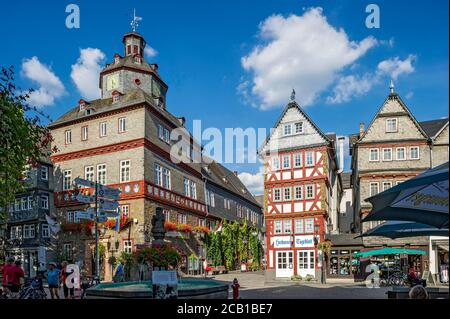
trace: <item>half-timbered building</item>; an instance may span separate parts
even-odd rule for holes
[[[295,101],[293,96],[285,108],[268,137],[261,147],[259,152],[265,166],[264,187],[264,213],[266,224],[266,234],[267,238],[266,249],[267,277],[272,278],[299,276],[305,277],[309,276],[318,278],[321,273],[322,264],[318,254],[317,245],[325,240],[325,234],[337,227],[337,218],[339,198],[341,191],[335,145],[336,134],[324,134],[300,106]]]

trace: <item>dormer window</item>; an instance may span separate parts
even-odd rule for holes
[[[137,64],[141,64],[141,58],[139,54],[136,54],[134,57],[134,63]]]
[[[115,54],[114,57],[114,64],[118,64],[120,60],[120,55],[119,54]]]
[[[81,111],[85,110],[86,102],[82,99],[80,99],[79,102],[79,110]]]
[[[121,96],[121,93],[116,90],[112,92],[112,102],[115,103],[119,101]]]

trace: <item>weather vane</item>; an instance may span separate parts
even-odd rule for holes
[[[140,17],[136,16],[135,12],[135,8],[133,14],[133,19],[131,23],[132,31],[135,32],[136,32],[136,30],[139,24],[137,23],[142,20],[142,17]]]
[[[292,102],[293,101],[295,100],[295,95],[296,93],[294,89],[292,89],[291,96],[290,98]]]

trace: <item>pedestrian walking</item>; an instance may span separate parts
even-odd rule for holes
[[[18,293],[20,290],[20,288],[23,283],[24,277],[25,275],[23,270],[21,266],[21,262],[20,260],[16,260],[13,267],[11,267],[8,271],[8,284],[12,293]]]
[[[73,273],[73,271],[69,272],[67,270],[68,261],[63,261],[61,264],[62,268],[60,274],[60,279],[61,285],[63,288],[64,298],[67,299],[73,299],[74,297],[74,289],[73,284],[71,288],[69,288],[66,281],[68,276]]]
[[[8,280],[9,272],[12,267],[14,267],[14,261],[15,261],[13,257],[9,257],[7,260],[7,261],[3,267],[2,274],[2,280],[3,294],[5,295],[7,294],[9,290],[8,285]]]
[[[240,285],[237,279],[238,278],[234,278],[233,283],[231,287],[232,287],[233,295],[233,299],[235,300],[239,299],[239,291]]]
[[[48,271],[46,273],[47,280],[50,292],[51,298],[52,299],[60,299],[59,296],[59,285],[60,279],[59,281],[60,274],[60,270],[56,268],[56,263],[52,262],[50,262]]]

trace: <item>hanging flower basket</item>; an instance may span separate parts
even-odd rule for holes
[[[176,268],[181,260],[181,255],[177,249],[170,245],[156,246],[141,249],[136,251],[134,255],[138,263],[142,263],[147,262],[151,263],[153,267],[166,268],[171,267]]]
[[[208,227],[204,226],[195,226],[193,229],[194,232],[199,233],[207,234],[211,231],[210,230]]]
[[[177,224],[176,227],[177,230],[181,232],[190,233],[192,232],[192,226],[188,224]]]
[[[168,231],[176,231],[177,229],[177,225],[174,223],[167,221],[166,221],[164,225],[165,230]]]

